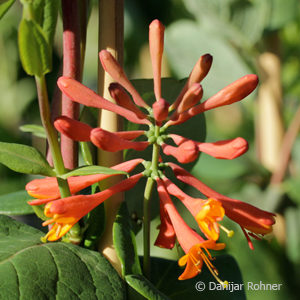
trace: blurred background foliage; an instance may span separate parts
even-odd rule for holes
[[[260,242],[254,242],[255,251],[250,251],[242,231],[231,222],[225,221],[227,227],[236,231],[232,239],[225,238],[228,252],[236,258],[245,282],[283,283],[281,291],[246,291],[248,299],[262,299],[269,296],[273,299],[297,298],[297,288],[300,284],[300,142],[299,136],[300,118],[300,4],[298,0],[144,0],[125,0],[125,41],[124,66],[130,78],[148,78],[152,76],[147,44],[149,23],[157,17],[166,25],[163,77],[186,78],[201,54],[210,53],[214,58],[213,67],[203,82],[205,99],[236,79],[248,73],[259,74],[260,84],[256,92],[240,103],[206,113],[207,129],[207,141],[213,141],[241,136],[249,141],[249,151],[244,156],[233,161],[217,160],[202,154],[191,172],[217,191],[277,213],[277,222],[273,235]],[[20,63],[17,45],[17,30],[21,14],[21,5],[17,0],[1,21],[0,32],[0,89],[0,141],[33,144],[44,150],[44,140],[20,131],[18,127],[27,124],[39,124],[35,87],[33,79],[25,75]],[[84,75],[84,83],[95,90],[97,70],[97,8],[95,4],[91,11],[88,30]],[[21,190],[29,179],[27,175],[18,175],[0,164],[0,194]],[[63,26],[59,20],[55,42],[53,71],[47,78],[51,95],[59,71],[62,51],[61,31]],[[169,257],[167,252],[155,249],[155,255]],[[158,231],[153,225],[153,240]],[[195,190],[187,191],[195,196]],[[174,260],[178,255],[173,253]],[[141,216],[135,216],[136,221]]]

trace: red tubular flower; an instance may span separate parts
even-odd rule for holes
[[[74,120],[65,116],[61,116],[56,119],[54,123],[55,128],[61,133],[67,136],[75,141],[80,141],[87,142],[91,140],[90,135],[93,128],[89,126],[89,125],[79,121]],[[123,139],[128,140],[132,140],[146,133],[142,130],[137,130],[135,131],[126,131],[114,132],[114,134]]]
[[[168,115],[169,103],[162,98],[160,98],[160,99],[153,103],[152,107],[153,109],[153,114],[156,121],[159,124],[166,119]]]
[[[110,197],[116,193],[125,191],[132,188],[139,180],[143,176],[142,172],[138,174],[134,175],[107,189],[98,193],[91,195],[78,195],[60,199],[53,202],[47,203],[45,207],[44,212],[47,217],[51,218],[43,223],[43,227],[44,226],[55,223],[54,225],[45,237],[50,241],[55,241],[59,239],[69,231],[75,223],[76,223],[84,216],[97,206]]]
[[[251,93],[256,87],[258,83],[258,79],[257,75],[251,74],[242,77],[219,91],[219,92],[202,103],[189,109],[181,114],[180,115],[177,120],[173,121],[173,120],[168,121],[166,125],[169,126],[183,123],[192,117],[198,114],[221,106],[228,105],[243,99]]]
[[[176,109],[182,100],[185,94],[190,87],[195,83],[200,83],[205,77],[208,73],[211,67],[213,58],[210,54],[206,54],[202,56],[201,56],[193,68],[186,83],[184,87],[177,98],[175,102],[171,105],[171,109]]]
[[[57,83],[62,92],[74,101],[88,106],[104,109],[114,112],[124,117],[130,121],[134,123],[141,124],[150,124],[150,121],[144,118],[140,119],[136,114],[129,110],[115,104],[103,98],[90,89],[85,86],[79,82],[71,78],[65,77],[60,77]]]
[[[214,157],[220,159],[234,159],[240,156],[245,153],[248,149],[248,142],[244,139],[240,137],[237,138],[229,140],[225,140],[219,141],[212,143],[198,143],[197,142],[199,151],[201,151]]]
[[[155,246],[156,246],[167,249],[171,249],[174,247],[176,240],[176,235],[173,226],[169,217],[166,211],[165,210],[162,202],[160,202],[160,219],[161,223],[159,227],[159,233],[155,242]]]
[[[183,112],[197,104],[201,99],[203,95],[203,91],[202,86],[198,83],[194,83],[187,91],[184,95],[175,112],[172,116],[171,119],[174,120],[178,114],[183,113]]]
[[[194,161],[198,156],[199,151],[197,146],[195,142],[187,139],[187,140],[180,144],[179,147],[176,147],[165,144],[162,145],[163,152],[167,155],[171,155],[175,157],[180,163],[188,163]]]
[[[219,159],[234,159],[240,156],[245,153],[248,149],[248,142],[244,139],[238,136],[238,138],[227,140],[218,141],[213,143],[204,143],[192,141],[197,145],[197,150]],[[180,146],[187,141],[189,141],[189,139],[183,137],[175,134],[170,134],[169,136],[176,144],[176,145]]]
[[[96,145],[98,147],[106,151],[114,152],[126,149],[133,149],[139,151],[145,150],[148,146],[149,142],[145,141],[143,142],[139,142],[129,141],[120,137],[116,134],[102,129],[100,128],[96,128],[91,131],[91,135],[90,135],[92,143]]]
[[[87,124],[81,122],[70,118],[65,116],[60,116],[54,121],[54,125],[57,130],[67,136],[71,139],[75,141],[82,141],[86,142],[90,141],[90,135],[91,131],[93,128]]]
[[[117,104],[135,113],[138,117],[142,119],[147,118],[147,116],[142,112],[140,110],[132,101],[130,97],[123,88],[120,84],[116,83],[111,83],[109,87],[109,90],[110,94]]]
[[[180,245],[186,254],[178,262],[180,266],[186,266],[185,270],[178,279],[181,280],[185,280],[194,277],[200,273],[202,269],[203,260],[207,266],[212,274],[220,284],[228,284],[222,281],[218,278],[218,273],[216,269],[211,262],[212,258],[207,249],[220,250],[224,248],[226,244],[220,243],[216,243],[212,240],[205,240],[187,225],[181,217],[175,207],[170,198],[162,181],[158,177],[157,182],[159,196],[164,208],[168,215],[173,226],[177,238]]]
[[[60,194],[58,184],[56,178],[52,177],[48,177],[46,178],[33,180],[26,185],[25,189],[29,195],[35,198],[39,198],[39,200],[34,200],[29,202],[30,205],[38,205],[43,204],[56,199],[60,198]],[[93,184],[110,177],[118,175],[119,174],[97,174],[91,175],[70,177],[67,179],[70,189],[71,194],[75,194],[81,190]],[[121,171],[130,172],[139,164],[144,161],[142,159],[134,159],[111,167],[112,169]]]
[[[136,105],[147,108],[148,107],[149,107],[144,101],[136,90],[128,79],[124,72],[122,68],[116,60],[111,54],[111,53],[106,50],[102,50],[101,52],[100,50],[99,56],[102,66],[104,69],[115,81],[121,85],[131,94]]]
[[[171,163],[167,163],[172,169],[177,179],[196,188],[203,194],[208,197],[216,199],[221,202],[225,210],[225,214],[231,219],[240,225],[247,237],[250,248],[253,249],[253,246],[246,233],[243,229],[247,229],[250,233],[259,234],[263,235],[272,232],[272,227],[275,223],[275,214],[262,210],[247,203],[234,199],[230,198],[218,193],[210,188],[191,174],[175,164]]]
[[[164,29],[165,29],[162,23],[158,20],[153,20],[149,26],[149,46],[152,65],[153,73],[154,87],[154,91],[156,99],[158,102],[161,98],[161,67],[162,59],[164,44]]]

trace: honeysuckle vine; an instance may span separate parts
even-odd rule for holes
[[[141,152],[149,147],[153,148],[151,161],[137,158],[111,168],[133,174],[111,187],[93,195],[74,195],[84,188],[112,175],[92,175],[68,178],[72,197],[60,198],[56,181],[52,178],[38,179],[31,182],[26,186],[28,193],[38,199],[31,201],[31,205],[45,204],[44,213],[49,219],[42,225],[54,225],[46,236],[49,241],[57,240],[65,234],[86,214],[113,194],[133,188],[137,182],[145,178],[143,229],[144,245],[143,270],[147,277],[150,272],[150,205],[152,192],[156,186],[160,201],[160,217],[161,223],[155,245],[169,249],[173,248],[177,239],[185,254],[179,261],[179,266],[186,266],[179,280],[189,279],[200,273],[204,262],[216,280],[223,284],[228,284],[219,278],[218,272],[211,262],[212,257],[208,250],[222,250],[226,243],[218,243],[221,228],[228,236],[232,237],[233,231],[224,227],[220,222],[226,216],[241,226],[251,249],[254,248],[249,236],[259,239],[264,235],[272,231],[272,226],[275,222],[274,214],[262,210],[244,202],[224,196],[213,190],[176,163],[164,161],[162,154],[175,157],[180,164],[196,161],[200,151],[219,159],[233,159],[242,155],[248,150],[248,142],[240,137],[234,139],[207,143],[197,141],[172,133],[173,126],[180,124],[203,112],[242,100],[256,88],[258,81],[257,75],[247,75],[235,81],[211,97],[201,102],[203,89],[200,83],[209,72],[212,62],[212,56],[208,54],[202,55],[195,65],[177,99],[170,99],[171,104],[161,97],[161,65],[164,42],[164,27],[159,20],[154,20],[149,27],[149,43],[153,72],[155,100],[152,105],[147,104],[138,93],[114,57],[106,50],[100,51],[99,56],[103,68],[116,81],[108,88],[115,103],[110,102],[76,80],[65,76],[59,78],[58,85],[62,92],[73,101],[84,105],[114,112],[131,122],[141,125],[141,129],[133,131],[110,132],[100,128],[93,128],[89,125],[63,116],[56,119],[54,126],[62,134],[75,141],[90,142],[102,150],[114,152],[130,149]],[[172,201],[172,196],[178,198],[186,207],[195,219],[203,236],[188,226],[180,215]],[[186,194],[166,176],[166,169],[171,170],[177,179],[199,190],[207,199],[194,198]],[[144,165],[144,171],[134,174],[134,168],[139,164]]]

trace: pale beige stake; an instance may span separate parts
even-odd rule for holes
[[[106,49],[118,60],[121,66],[123,62],[123,33],[124,5],[123,0],[99,0],[99,51]],[[116,254],[113,244],[112,233],[112,228],[119,206],[123,199],[123,193],[119,193],[105,202],[106,220],[106,227],[99,246],[99,250],[111,263],[120,275],[121,273],[121,266]],[[121,130],[121,126],[119,118],[116,114],[105,110],[101,110],[99,116],[99,126],[104,129],[113,132]],[[113,80],[104,70],[99,61],[98,76],[98,93],[106,99],[112,101],[114,100],[109,95],[108,87]],[[120,163],[122,160],[122,152],[113,153],[99,150],[98,153],[98,164],[104,166],[111,166]],[[106,185],[101,188],[105,188],[112,185],[121,179],[115,177],[112,179],[104,183]]]
[[[257,132],[258,152],[259,158],[264,167],[266,167],[269,171],[274,172],[280,159],[280,152],[284,133],[284,129],[282,115],[282,93],[281,80],[280,76],[281,72],[280,61],[278,56],[270,52],[266,52],[261,54],[258,60],[260,71],[260,83],[258,93],[257,116]]]

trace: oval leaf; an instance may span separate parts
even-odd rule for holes
[[[41,76],[47,73],[51,70],[51,61],[50,48],[44,33],[41,27],[35,22],[31,20],[22,19],[19,27],[18,38],[20,57],[23,67],[26,73],[30,75]]]
[[[50,46],[52,46],[54,36],[55,32],[58,14],[59,0],[45,0],[44,11],[43,19],[43,23],[42,27],[45,34],[47,38],[47,40]]]
[[[125,299],[125,287],[123,282],[113,268],[105,258],[98,253],[71,244],[63,243],[55,243],[41,244],[40,239],[43,233],[29,226],[17,222],[6,216],[0,216],[0,284],[1,288],[0,299],[93,299],[108,299],[121,300]]]
[[[32,214],[33,210],[31,206],[27,204],[27,201],[31,200],[32,198],[28,195],[26,191],[22,190],[23,191],[19,191],[3,195],[0,196],[0,214],[11,215],[21,215]]]
[[[25,124],[27,125],[20,126],[19,129],[23,132],[28,132],[33,134],[34,136],[46,139],[46,133],[44,127],[40,125],[32,124]]]
[[[47,176],[54,176],[56,175],[42,154],[36,149],[32,147],[25,145],[9,143],[0,142],[0,162],[8,167],[14,171],[27,174],[37,174]]]
[[[130,218],[128,211],[127,206],[124,201],[121,205],[113,225],[113,242],[116,249],[117,255],[122,265],[122,275],[124,276],[130,274],[142,274],[138,256],[137,254],[136,247],[135,236],[132,230],[129,222]]]
[[[136,274],[138,275],[129,275],[125,276],[125,279],[128,284],[134,289],[146,298],[148,299],[163,300],[169,300],[169,298],[162,293],[148,280],[147,280],[144,276]]]
[[[60,176],[58,176],[66,180],[68,177],[75,176],[80,176],[96,174],[122,174],[127,175],[128,173],[123,171],[115,170],[110,168],[99,166],[94,165],[92,166],[87,166],[76,169],[73,170],[67,173]]]

